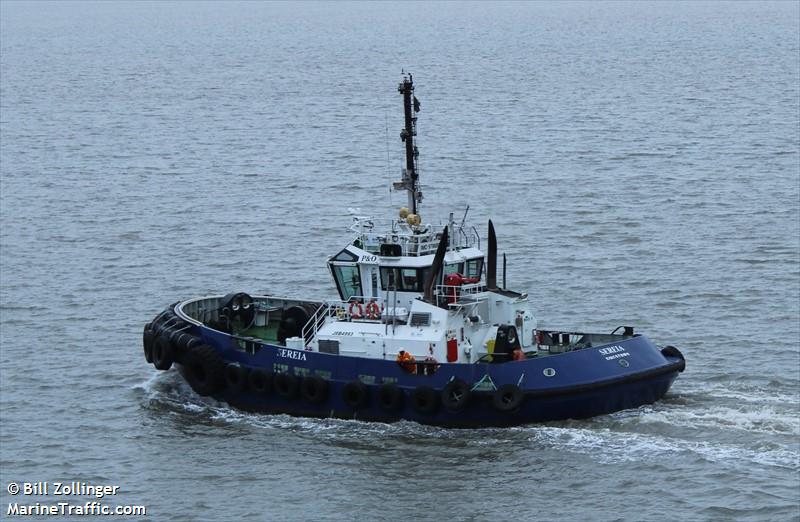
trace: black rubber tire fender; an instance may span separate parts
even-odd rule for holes
[[[186,332],[178,332],[177,335],[173,334],[172,338],[173,346],[175,349],[176,357],[176,361],[181,362],[186,353],[192,348],[200,344],[200,340]]]
[[[254,368],[249,372],[248,379],[248,388],[252,393],[260,395],[267,395],[271,391],[272,385],[272,374],[260,368]]]
[[[300,387],[300,392],[303,399],[309,402],[316,404],[321,403],[327,399],[329,391],[329,382],[318,376],[307,376],[302,379]]]
[[[164,371],[169,370],[174,361],[174,351],[172,345],[169,340],[169,333],[165,333],[158,336],[155,340],[153,345],[152,356],[153,364],[156,369]]]
[[[234,392],[239,392],[244,389],[248,381],[248,369],[238,364],[231,363],[226,365],[224,372],[224,378],[227,389]]]
[[[184,339],[183,343],[185,351],[188,351],[202,344],[202,341],[197,337],[193,335],[186,333]]]
[[[276,393],[281,397],[288,400],[294,399],[297,397],[299,385],[298,379],[294,375],[287,373],[278,373],[273,375],[273,386]]]
[[[377,401],[380,408],[385,411],[390,412],[395,412],[402,408],[405,396],[401,388],[395,384],[391,383],[384,383],[378,388],[377,395]]]
[[[175,361],[180,362],[182,359],[185,352],[184,346],[180,341],[181,337],[186,334],[182,331],[172,331],[169,337],[172,348],[173,357]]]
[[[448,410],[454,412],[459,412],[464,410],[470,402],[472,395],[469,384],[460,379],[454,379],[447,383],[444,387],[441,393],[441,401],[443,406]]]
[[[678,348],[670,345],[665,347],[661,350],[662,355],[666,357],[672,357],[679,358],[682,362],[682,363],[678,371],[682,373],[685,369],[685,359],[683,355]]]
[[[426,386],[421,386],[416,388],[412,394],[412,403],[414,410],[423,415],[429,415],[435,413],[438,409],[440,396],[432,387]]]
[[[185,327],[185,323],[184,325],[178,324],[171,328],[170,334],[169,338],[175,348],[177,348],[178,338],[184,334],[184,330],[181,329]]]
[[[345,384],[342,389],[342,398],[347,405],[353,409],[359,409],[365,407],[368,402],[368,391],[366,385],[360,381],[352,381]]]
[[[506,413],[512,412],[518,409],[522,404],[524,400],[524,395],[520,388],[514,384],[504,384],[493,393],[492,400],[492,404],[496,410]]]
[[[201,396],[210,396],[220,391],[224,384],[224,376],[225,364],[221,357],[214,348],[208,345],[201,345],[187,352],[183,366],[186,378],[193,390]]]
[[[144,328],[143,333],[143,348],[145,360],[149,364],[153,362],[152,355],[153,346],[155,338],[155,334],[153,331],[153,327],[152,323],[148,323]]]

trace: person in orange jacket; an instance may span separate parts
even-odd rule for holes
[[[400,350],[396,359],[399,365],[406,371],[413,374],[416,374],[416,361],[413,355],[403,350]]]

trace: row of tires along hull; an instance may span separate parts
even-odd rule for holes
[[[184,366],[184,375],[194,390],[200,395],[215,395],[224,391],[233,394],[247,393],[256,398],[264,398],[273,395],[285,401],[304,401],[311,405],[321,405],[332,399],[335,386],[343,403],[352,411],[362,410],[374,404],[387,414],[399,414],[409,401],[414,412],[423,415],[431,415],[437,413],[441,407],[453,413],[461,412],[475,401],[489,399],[495,409],[501,412],[513,412],[522,405],[524,394],[516,385],[505,385],[492,393],[472,392],[468,384],[456,378],[448,383],[440,391],[426,385],[413,388],[403,388],[393,383],[371,385],[355,380],[337,386],[322,377],[313,375],[301,377],[288,373],[270,373],[261,368],[250,368],[234,364],[223,365],[221,373],[222,377],[209,386],[206,378],[208,367],[200,369],[193,362]],[[204,350],[201,357],[209,353]]]
[[[249,393],[256,397],[263,398],[273,394],[286,401],[302,400],[313,405],[321,405],[331,398],[331,382],[319,376],[301,377],[286,373],[270,373],[262,368],[248,367],[233,363],[226,363],[213,347],[204,344],[196,337],[185,332],[187,325],[178,319],[170,308],[145,326],[143,336],[144,355],[147,362],[153,364],[156,369],[169,370],[175,362],[182,364],[185,378],[195,392],[202,396],[212,396],[226,391],[230,393]],[[474,392],[470,385],[459,379],[453,379],[440,390],[427,386],[405,389],[391,383],[370,386],[358,380],[345,383],[340,390],[341,399],[347,407],[355,411],[367,408],[374,400],[380,409],[389,414],[398,414],[409,399],[413,410],[422,415],[433,415],[442,407],[451,412],[462,412],[472,401],[489,399],[496,411],[509,413],[518,410],[525,398],[524,393],[515,384],[506,384],[491,392]]]

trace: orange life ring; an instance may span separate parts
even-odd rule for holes
[[[376,301],[372,301],[367,304],[366,309],[366,317],[369,319],[377,319],[380,317],[381,313],[380,307],[378,305]]]
[[[349,314],[352,318],[357,319],[361,318],[363,314],[363,308],[361,304],[357,301],[353,301],[349,307]]]

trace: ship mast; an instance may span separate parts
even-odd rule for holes
[[[394,190],[406,190],[408,194],[408,207],[411,214],[418,214],[418,205],[422,200],[422,194],[420,189],[417,168],[417,159],[420,153],[414,143],[414,138],[416,134],[416,123],[417,119],[415,115],[420,109],[420,104],[418,100],[413,94],[414,88],[412,74],[407,74],[397,89],[403,96],[405,125],[401,133],[401,139],[405,144],[406,165],[402,172],[402,181],[393,183]]]

